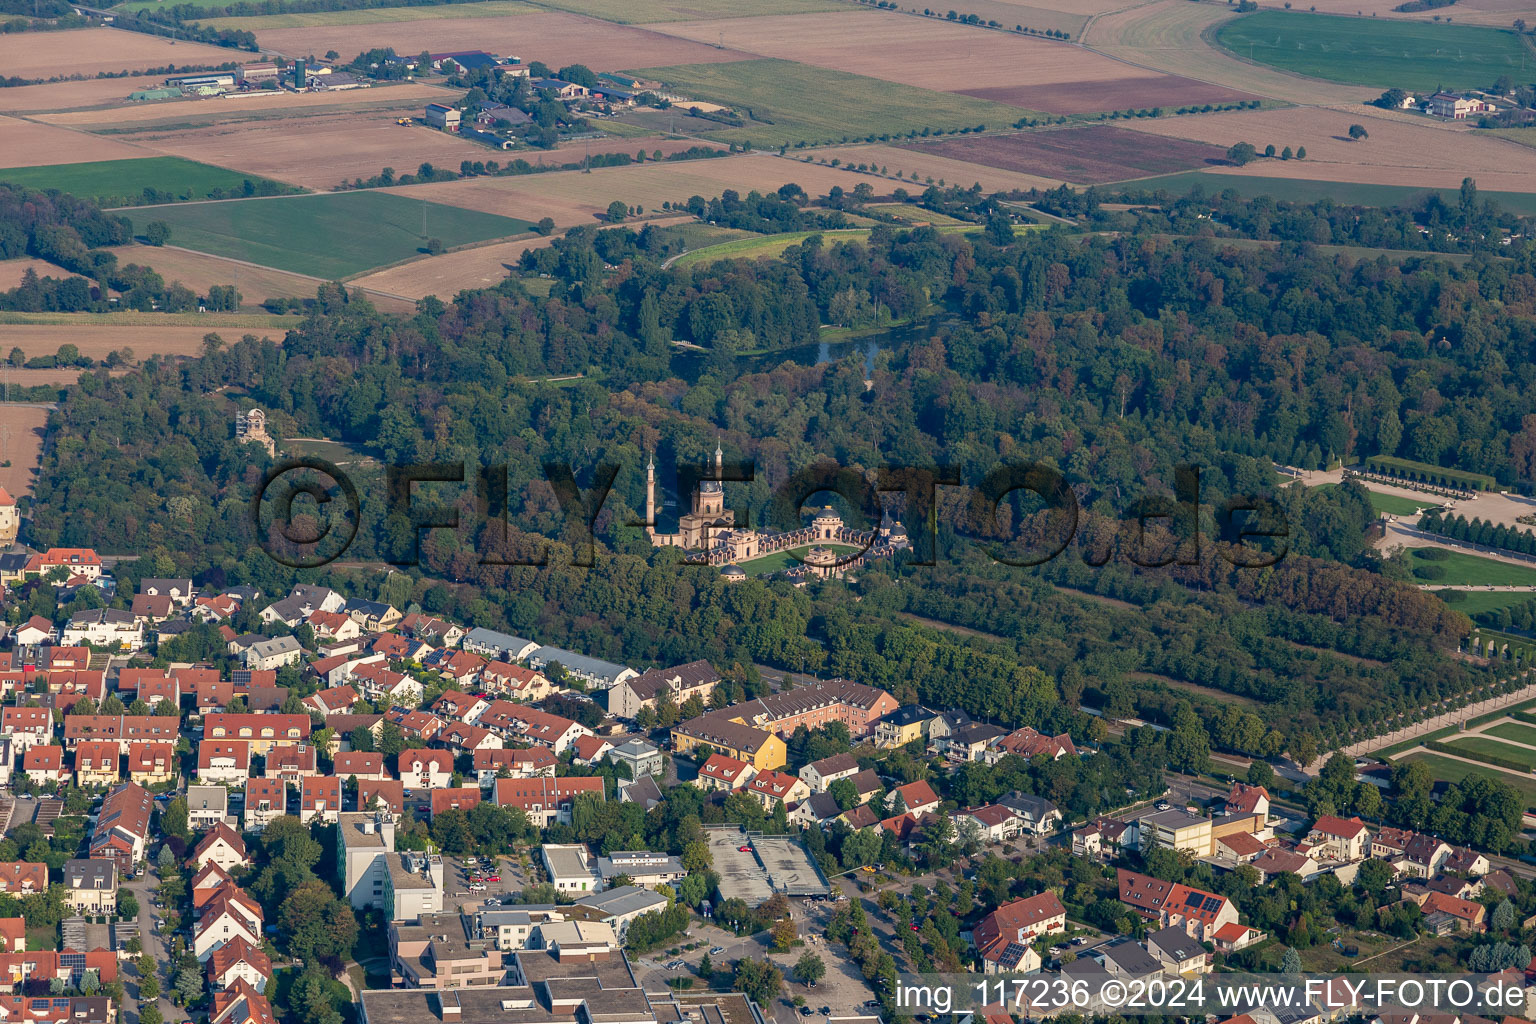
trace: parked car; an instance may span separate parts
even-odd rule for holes
[[[715,956],[725,952],[725,947],[715,946],[710,949],[709,952],[711,956]]]
[[[468,886],[470,891],[479,892],[486,891],[487,887],[481,883],[473,883]]]

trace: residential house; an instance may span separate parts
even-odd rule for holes
[[[1294,874],[1304,881],[1309,881],[1321,872],[1321,867],[1311,855],[1297,851],[1271,846],[1249,863],[1259,872],[1261,881],[1266,881],[1280,874]]]
[[[571,720],[537,709],[497,700],[480,720],[480,725],[495,729],[497,725],[487,720],[494,715],[496,723],[509,722],[508,728],[501,730],[508,739],[524,741],[551,749],[557,755],[562,754],[574,744],[578,738],[593,735],[592,730]]]
[[[576,798],[583,794],[590,794],[600,801],[604,798],[603,778],[599,777],[569,777],[547,778],[538,777],[529,779],[496,779],[494,789],[495,802],[499,806],[511,806],[521,808],[538,828],[546,828],[554,822],[569,823],[571,819],[571,809]]]
[[[14,896],[45,892],[48,886],[48,865],[44,863],[18,861],[16,862],[0,862],[0,892]]]
[[[1014,838],[1020,834],[1022,822],[1010,809],[999,804],[993,804],[956,812],[951,817],[959,835],[965,835],[968,830],[974,829],[977,837],[981,842],[991,843],[1004,842]]]
[[[279,621],[293,629],[315,611],[340,612],[346,605],[345,599],[339,593],[324,587],[302,584],[297,584],[287,597],[270,605],[260,613],[262,622],[268,625]]]
[[[1440,865],[1443,871],[1465,876],[1478,877],[1488,875],[1492,864],[1484,854],[1466,847],[1453,849],[1451,855]]]
[[[392,703],[414,706],[421,701],[424,691],[420,682],[407,675],[389,670],[383,662],[364,662],[355,665],[348,670],[345,679],[358,689],[365,698],[377,704]]]
[[[1144,852],[1155,846],[1177,851],[1187,851],[1197,858],[1212,856],[1213,850],[1211,819],[1198,817],[1181,808],[1176,807],[1141,817],[1139,823],[1139,848]]]
[[[775,733],[745,724],[731,707],[675,725],[670,732],[675,754],[687,754],[700,747],[706,747],[712,752],[722,752],[737,760],[747,762],[756,771],[774,770],[786,765],[787,753],[784,740]]]
[[[920,706],[911,705],[897,708],[884,716],[875,723],[873,735],[877,746],[883,749],[896,748],[910,743],[927,739],[931,723],[938,717],[936,713]]]
[[[423,665],[429,669],[436,669],[440,675],[461,685],[474,685],[478,679],[480,672],[487,663],[486,659],[466,651],[443,648],[433,651],[422,659]]]
[[[201,831],[227,822],[229,789],[222,785],[195,785],[187,787],[188,825],[194,831]]]
[[[374,780],[360,779],[358,786],[357,811],[369,811],[379,808],[396,815],[404,814],[404,787],[401,781],[392,779]]]
[[[628,768],[631,780],[637,780],[645,776],[661,776],[665,769],[665,758],[659,749],[652,744],[636,739],[630,739],[609,751],[607,755],[609,760],[617,765],[622,765]]]
[[[152,798],[143,787],[131,782],[121,784],[104,798],[89,843],[89,856],[98,859],[104,858],[116,861],[121,876],[129,876],[144,858],[150,829]]]
[[[441,813],[451,810],[468,811],[479,804],[482,799],[482,791],[478,785],[464,787],[453,787],[433,790],[430,795],[430,815],[433,820]]]
[[[304,704],[325,716],[336,714],[350,713],[353,706],[361,698],[356,689],[348,685],[340,685],[321,690],[302,700]]]
[[[857,775],[860,769],[857,761],[851,753],[842,753],[810,763],[801,768],[798,775],[807,785],[812,793],[823,793],[828,791],[831,783]]]
[[[38,615],[33,615],[12,633],[18,646],[25,647],[35,646],[52,642],[57,634],[53,622],[48,619]]]
[[[176,607],[170,597],[141,594],[133,598],[130,611],[136,622],[142,626],[152,625],[166,620],[176,613]]]
[[[716,753],[711,755],[699,769],[696,784],[705,791],[733,791],[746,785],[755,773],[753,766],[744,761],[729,757],[724,754]]]
[[[887,807],[895,811],[904,811],[916,817],[920,817],[939,808],[940,800],[928,782],[921,780],[895,788],[887,797]]]
[[[287,814],[287,785],[279,779],[252,778],[245,782],[244,827],[248,832],[261,832],[272,820]]]
[[[596,688],[607,690],[620,683],[639,674],[632,668],[551,646],[541,646],[525,655],[530,668],[547,671],[552,665],[558,664],[565,674],[578,678]]]
[[[251,753],[264,756],[274,746],[280,743],[290,743],[307,740],[311,731],[311,720],[307,714],[253,714],[209,713],[204,720],[204,736],[210,739],[246,740],[251,744]]]
[[[493,630],[482,628],[471,629],[466,633],[459,627],[450,625],[439,620],[423,618],[419,630],[411,635],[430,634],[440,629],[441,642],[449,647],[458,644],[465,650],[491,659],[512,662],[521,661],[538,649],[539,645],[529,640]]]
[[[291,785],[298,785],[306,777],[319,774],[317,748],[307,743],[275,745],[268,753],[264,769],[264,775],[269,778],[279,778]]]
[[[1042,797],[1014,791],[999,799],[997,803],[1018,817],[1022,832],[1037,835],[1045,835],[1054,831],[1062,822],[1062,814],[1054,803]]]
[[[128,772],[130,781],[143,786],[156,786],[174,781],[177,774],[177,757],[174,744],[167,742],[137,742],[128,745]]]
[[[721,682],[720,675],[708,661],[698,660],[680,666],[653,669],[619,682],[609,691],[608,708],[610,714],[632,721],[643,707],[655,712],[662,700],[679,707],[695,696],[706,703]]]
[[[79,548],[51,548],[45,552],[35,553],[29,558],[22,569],[22,576],[47,576],[53,569],[64,569],[69,576],[82,576],[88,579],[96,579],[102,575],[101,560],[94,550]]]
[[[251,742],[244,740],[219,740],[205,739],[199,743],[197,775],[200,780],[231,785],[243,785],[249,776],[251,749]]]
[[[551,883],[558,892],[567,893],[576,892],[585,893],[600,890],[604,882],[598,873],[595,861],[584,844],[544,844],[541,848],[540,856]]]
[[[246,668],[256,670],[273,670],[297,663],[301,659],[303,650],[298,640],[292,636],[281,636],[253,643],[245,652],[243,662]]]
[[[393,629],[402,620],[402,613],[388,603],[356,600],[347,602],[346,613],[367,633],[379,633]]]
[[[305,824],[318,817],[323,823],[335,823],[339,821],[342,805],[342,780],[334,776],[305,775],[301,781],[299,819]]]
[[[679,857],[663,853],[648,851],[615,851],[609,855],[596,858],[596,869],[605,886],[627,878],[629,883],[652,889],[662,885],[675,885],[688,875]]]
[[[1008,734],[1006,730],[994,725],[978,722],[971,722],[961,727],[946,737],[938,744],[940,752],[953,761],[983,761],[994,745]]]
[[[504,744],[501,736],[487,728],[457,722],[453,722],[439,733],[435,739],[457,753],[473,753],[480,750],[501,749]]]
[[[1063,733],[1053,737],[1042,734],[1032,728],[1025,726],[997,740],[985,754],[984,759],[991,763],[1011,755],[1025,758],[1046,757],[1054,760],[1067,755],[1077,756],[1078,752],[1069,734]]]
[[[497,777],[526,778],[542,776],[553,778],[558,760],[551,750],[540,746],[523,749],[488,749],[476,750],[473,755],[473,766],[480,785],[489,788]]]
[[[1249,785],[1241,782],[1234,782],[1225,800],[1223,816],[1259,814],[1267,825],[1270,806],[1270,795],[1265,787]]]
[[[251,862],[247,847],[241,835],[221,819],[198,842],[191,853],[191,861],[197,870],[204,868],[210,863],[218,865],[224,872],[231,872],[238,867],[249,867]]]
[[[1425,103],[1428,112],[1433,116],[1449,119],[1466,119],[1475,114],[1483,113],[1493,109],[1486,100],[1475,96],[1442,91],[1434,94]]]
[[[1211,970],[1212,957],[1203,944],[1182,928],[1168,927],[1149,933],[1146,938],[1146,948],[1161,964],[1165,974],[1177,977],[1185,977],[1207,973]]]
[[[209,1024],[276,1024],[276,1017],[268,1000],[243,979],[236,979],[229,988],[213,993]]]
[[[798,827],[821,827],[829,824],[842,816],[842,810],[836,799],[829,793],[813,793],[797,805],[788,815],[789,822]]]
[[[205,963],[216,950],[238,937],[255,946],[262,942],[263,914],[259,904],[241,890],[231,884],[220,889],[203,907],[193,927],[193,951],[198,960]]]
[[[1311,847],[1311,853],[1317,860],[1341,863],[1352,863],[1363,859],[1368,853],[1370,838],[1366,827],[1359,817],[1345,819],[1332,815],[1322,815],[1314,823],[1307,835],[1306,841]]]
[[[69,769],[65,766],[62,746],[32,746],[25,751],[21,760],[21,769],[34,785],[45,787],[51,790],[69,779]]]
[[[112,860],[72,859],[65,862],[62,872],[65,904],[77,914],[88,916],[110,916],[116,914],[118,887],[117,864]]]
[[[487,692],[503,695],[510,699],[522,702],[537,702],[555,693],[558,689],[543,673],[517,665],[499,661],[489,661],[480,670],[479,683]]]
[[[786,808],[810,795],[809,787],[800,778],[776,771],[767,771],[756,774],[747,785],[745,791],[756,799],[766,811],[773,812],[775,805],[781,802],[785,804]]]
[[[1431,892],[1420,907],[1435,934],[1445,934],[1447,930],[1459,932],[1480,932],[1485,930],[1484,920],[1486,909],[1482,904],[1437,892]],[[1436,915],[1444,915],[1452,922],[1449,929],[1433,927]]]
[[[1244,864],[1249,864],[1265,853],[1268,848],[1264,842],[1251,833],[1240,831],[1218,837],[1214,842],[1215,849],[1212,856],[1218,864],[1229,869]]]
[[[342,779],[356,778],[359,782],[366,780],[375,781],[389,778],[383,759],[383,755],[377,752],[350,751],[339,753],[334,757],[333,774]]]
[[[445,750],[411,749],[400,752],[397,765],[405,791],[440,789],[449,786],[454,771],[453,754]]]
[[[83,610],[72,615],[61,635],[61,644],[68,646],[89,644],[93,647],[137,651],[143,646],[143,626],[132,612],[106,608]]]
[[[602,761],[609,752],[613,749],[613,745],[603,738],[595,736],[581,736],[576,739],[572,746],[574,755],[573,760],[580,765],[595,766]]]
[[[40,707],[6,707],[0,710],[0,728],[11,740],[14,750],[19,753],[34,745],[50,743],[53,738],[53,719],[48,709]]]
[[[264,992],[273,975],[273,967],[270,959],[260,947],[249,942],[242,936],[236,935],[214,951],[208,960],[207,975],[210,988],[215,992],[231,988],[238,980],[250,986],[258,992]]]
[[[1033,947],[1037,939],[1048,935],[1062,933],[1065,929],[1065,910],[1055,892],[1047,891],[1038,895],[1012,901],[1001,906],[984,917],[973,930],[973,941],[982,959],[984,973],[1019,972],[1028,973],[1040,969],[1040,959]]]
[[[191,579],[144,578],[139,582],[138,595],[169,598],[177,607],[186,607],[192,604],[196,596]]]
[[[491,702],[482,697],[469,695],[454,689],[444,691],[431,706],[431,712],[441,718],[467,724],[474,724],[482,714],[490,708]]]
[[[1110,857],[1115,856],[1124,848],[1139,848],[1138,830],[1135,821],[1129,822],[1107,817],[1094,818],[1088,825],[1074,831],[1072,849],[1074,856]]]

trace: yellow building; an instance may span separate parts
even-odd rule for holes
[[[675,753],[689,753],[702,745],[749,764],[758,772],[769,771],[783,767],[787,762],[787,750],[783,739],[775,734],[747,725],[730,708],[707,714],[675,726],[670,733]]]
[[[935,715],[931,710],[915,705],[901,707],[874,722],[874,735],[877,746],[884,748],[896,748],[927,737]]]

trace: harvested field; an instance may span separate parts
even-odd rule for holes
[[[1235,16],[1228,8],[1214,4],[1192,3],[1187,0],[1159,0],[1153,3],[1128,8],[1095,17],[1082,36],[1085,44],[1103,54],[1173,74],[1237,90],[1301,104],[1326,104],[1374,98],[1381,90],[1318,82],[1244,61],[1210,45],[1201,33]]]
[[[1062,180],[970,163],[933,152],[888,145],[821,148],[813,153],[817,160],[837,158],[845,164],[872,164],[885,168],[890,177],[871,179],[878,193],[884,193],[899,187],[918,192],[930,181],[967,185],[979,182],[985,191],[1057,187]],[[893,180],[898,171],[903,175],[903,180]]]
[[[462,179],[458,181],[401,187],[387,190],[400,195],[491,213],[500,213],[532,220],[550,215],[560,227],[594,223],[614,199],[649,211],[660,210],[664,201],[683,203],[694,194],[713,199],[729,188],[744,193],[754,189],[765,192],[794,181],[812,195],[823,195],[835,184],[850,190],[868,177],[834,168],[796,163],[767,154],[745,154],[731,157],[667,164],[594,169],[591,173],[560,172],[514,177]]]
[[[43,443],[49,410],[45,407],[16,404],[0,405],[0,485],[15,498],[32,494],[34,474],[40,465]]]
[[[1528,65],[1530,54],[1516,33],[1483,27],[1399,21],[1267,9],[1222,24],[1216,33],[1216,42],[1241,56],[1288,71],[1330,81],[1364,85],[1382,89],[1395,87],[1418,90],[1483,88],[1502,74],[1519,76]]]
[[[402,127],[385,113],[355,114],[340,113],[321,116],[213,126],[176,131],[151,131],[135,134],[135,141],[144,148],[322,190],[359,178],[372,178],[388,165],[401,173],[414,173],[422,162],[456,169],[462,161],[504,157],[502,153],[447,133],[421,126]]]
[[[35,114],[33,119],[49,124],[101,131],[131,137],[131,133],[159,124],[165,127],[201,126],[213,123],[296,117],[339,110],[381,112],[390,110],[411,111],[418,115],[426,102],[456,100],[460,93],[418,83],[400,83],[353,91],[304,93],[260,91],[223,97],[201,97],[131,104],[121,107]],[[9,90],[0,90],[0,100],[4,99]]]
[[[366,25],[406,21],[439,20],[511,16],[535,12],[537,8],[517,0],[488,0],[478,3],[451,3],[432,6],[388,7],[278,14],[246,17],[236,16],[210,18],[199,23],[217,29],[242,29],[254,32],[279,29]]]
[[[1063,82],[1114,82],[1136,71],[1068,44],[1008,33],[982,30],[945,21],[856,9],[833,13],[678,23],[656,26],[657,31],[703,42],[719,42],[738,50],[937,91],[952,91],[974,96],[985,90],[1017,90]],[[1039,110],[1049,108],[1005,101]]]
[[[1125,123],[1130,131],[1197,141],[1224,148],[1237,141],[1247,141],[1262,150],[1266,144],[1307,148],[1305,161],[1258,160],[1242,168],[1220,167],[1220,173],[1431,187],[1456,187],[1464,177],[1473,176],[1482,188],[1531,192],[1536,186],[1536,152],[1496,137],[1440,128],[1428,119],[1415,124],[1361,113],[1320,108],[1293,109],[1229,112]],[[1360,142],[1349,141],[1347,132],[1351,123],[1363,123],[1370,137]]]
[[[122,265],[133,263],[150,266],[168,282],[177,281],[200,293],[206,293],[208,286],[234,284],[243,297],[244,305],[258,305],[264,299],[274,297],[314,297],[319,282],[314,279],[267,268],[251,266],[172,245],[157,247],[130,245],[105,250],[115,254]]]
[[[48,386],[64,387],[76,382],[83,373],[89,372],[98,373],[103,371],[99,368],[89,370],[77,368],[34,369],[22,368],[11,368],[0,372],[0,384],[16,387],[29,387]],[[130,372],[128,368],[120,368],[107,371],[113,376],[121,376]]]
[[[82,132],[0,115],[0,161],[15,167],[47,166],[69,162],[115,160],[149,157],[155,154],[149,150],[120,141],[90,135]],[[63,35],[67,32],[53,33],[19,33],[15,35]],[[0,36],[1,41],[16,36]]]
[[[202,353],[204,335],[217,332],[226,340],[235,340],[247,333],[263,336],[281,337],[282,332],[259,328],[221,328],[202,323],[195,317],[187,317],[184,325],[127,325],[104,322],[105,318],[97,317],[95,321],[84,319],[63,324],[0,324],[0,350],[7,352],[18,346],[30,358],[55,354],[65,343],[76,345],[82,357],[100,361],[115,351],[131,348],[133,360],[141,360],[152,355],[194,355]],[[92,314],[82,314],[82,318],[91,318]]]
[[[1417,204],[1432,190],[1426,187],[1229,173],[1237,169],[1227,168],[1221,170],[1191,171],[1143,179],[1128,183],[1131,187],[1152,192],[1162,191],[1174,196],[1186,194],[1197,186],[1206,194],[1230,190],[1242,197],[1269,196],[1280,201],[1312,203],[1326,199],[1338,204],[1387,207]],[[1524,216],[1536,216],[1536,193],[1479,189],[1480,196],[1494,201],[1505,210]],[[1447,203],[1453,205],[1458,201],[1459,187],[1448,186],[1436,190]]]
[[[1096,184],[1201,167],[1225,159],[1222,148],[1178,139],[1164,139],[1162,144],[1151,144],[1145,135],[1109,125],[946,140],[902,147],[920,153],[930,153],[974,163],[1083,184]]]
[[[400,53],[463,49],[466,39],[491,52],[518,54],[526,60],[547,59],[561,65],[580,62],[598,72],[664,64],[729,62],[746,58],[745,54],[654,32],[560,12],[542,12],[510,18],[427,19],[368,26],[346,26],[271,30],[257,33],[260,45],[280,52],[307,53],[333,49],[350,55],[372,47],[393,47]]]
[[[234,59],[234,50],[106,27],[70,31],[13,33],[0,35],[0,65],[6,75],[30,79],[46,79],[61,73],[89,75],[105,72],[137,71],[174,65],[219,65]]]
[[[432,258],[414,261],[351,280],[349,285],[415,298],[433,294],[446,301],[461,290],[491,287],[499,283],[516,267],[523,251],[550,245],[554,235],[499,243],[470,248]],[[647,220],[644,224],[658,227],[671,225],[696,223],[693,217],[684,215]],[[634,226],[638,231],[643,224],[637,222]]]
[[[371,190],[269,199],[252,199],[137,209],[129,212],[136,225],[160,219],[170,226],[173,239],[182,246],[214,255],[244,260],[285,271],[333,279],[345,278],[417,256],[432,238],[448,248],[513,236],[530,230],[528,221],[482,214]]]
[[[762,14],[791,15],[840,9],[842,5],[835,0],[756,0],[750,5],[741,4],[738,0],[533,0],[541,5],[621,24],[668,22],[681,20],[711,18],[728,18]]]
[[[31,268],[39,277],[52,277],[61,279],[72,275],[67,271],[47,261],[29,258],[19,258],[0,261],[0,290],[7,290],[18,287],[26,271]]]
[[[748,118],[744,126],[714,133],[718,140],[749,141],[759,148],[788,144],[834,144],[874,136],[902,134],[915,129],[1010,125],[1019,117],[1018,109],[951,93],[937,92],[817,66],[774,59],[761,59],[731,63],[640,69],[636,74],[660,80],[691,95],[732,106]]]
[[[95,79],[15,87],[0,89],[0,111],[11,113],[27,113],[63,110],[121,104],[136,107],[140,104],[129,104],[127,98],[131,92],[163,86],[163,76],[135,76],[126,78]]]

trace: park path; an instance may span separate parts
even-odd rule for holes
[[[1458,725],[1467,720],[1529,700],[1536,698],[1536,682],[1513,692],[1501,695],[1461,708],[1446,712],[1404,727],[1387,734],[1356,742],[1340,748],[1340,752],[1352,758],[1450,726]]]

